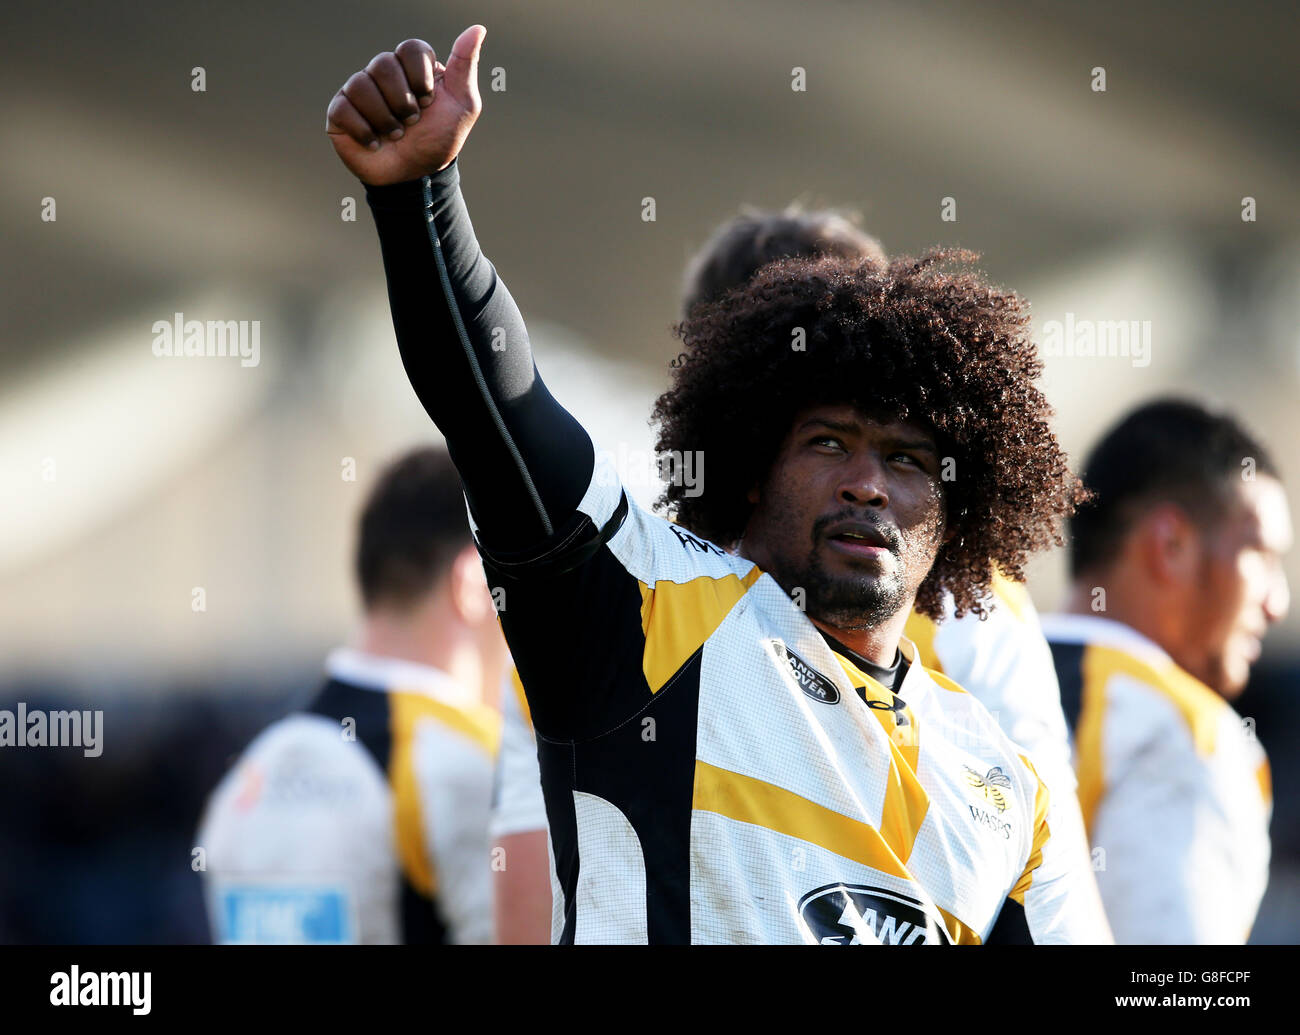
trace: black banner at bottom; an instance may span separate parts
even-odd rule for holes
[[[900,1010],[917,1018],[958,1011],[990,1021],[1028,1018],[1027,1010],[1050,1009],[1055,1017],[1084,1018],[1170,1011],[1170,1020],[1201,1012],[1230,1023],[1231,1011],[1294,1011],[1300,992],[1293,976],[1298,947],[1055,947],[889,950],[887,959],[873,953],[806,948],[473,948],[343,947],[339,948],[191,947],[8,947],[0,948],[0,991],[7,1019],[97,1025],[111,1017],[133,1024],[270,1020],[337,1025],[345,1019],[375,1020],[397,1011],[434,1024],[480,1011],[484,1023],[518,1016],[539,1019],[550,1011],[618,1023],[640,1016],[662,1024],[690,998],[692,1026],[714,1016],[722,1023],[757,1014],[770,1021],[778,1000],[816,1003],[821,1023],[862,1022],[883,1008],[897,1021]]]

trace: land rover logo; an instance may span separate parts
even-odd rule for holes
[[[840,699],[839,691],[832,682],[778,640],[771,640],[771,644],[778,658],[784,661],[800,688],[807,696],[823,703],[836,704]]]
[[[952,944],[941,918],[915,899],[902,894],[872,887],[837,883],[820,888],[805,895],[798,905],[802,920],[817,943],[827,945],[881,944],[892,945]]]

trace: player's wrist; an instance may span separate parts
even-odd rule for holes
[[[439,170],[408,179],[391,183],[373,184],[362,180],[368,200],[375,207],[385,209],[408,209],[412,207],[423,208],[426,204],[426,180],[434,195],[456,187],[459,182],[458,162],[454,158],[448,165]]]

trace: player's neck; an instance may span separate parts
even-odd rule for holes
[[[483,699],[485,685],[492,675],[485,670],[481,654],[469,629],[454,621],[431,621],[429,614],[422,610],[409,614],[373,613],[366,616],[361,632],[359,648],[368,654],[415,663],[438,670]]]
[[[1110,578],[1098,577],[1077,578],[1071,585],[1063,609],[1066,613],[1107,619],[1128,626],[1172,655],[1175,644],[1171,642],[1170,632],[1160,620],[1168,614],[1167,608],[1154,601],[1148,596]]]
[[[890,668],[896,660],[900,641],[909,611],[903,611],[871,629],[845,629],[809,616],[816,626],[862,657],[884,668]]]

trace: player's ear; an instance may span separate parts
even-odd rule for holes
[[[1144,563],[1151,576],[1161,583],[1192,584],[1198,577],[1201,542],[1196,527],[1182,508],[1171,502],[1154,507],[1142,520],[1139,527],[1139,542]]]
[[[461,619],[469,625],[478,625],[494,615],[495,610],[493,600],[483,570],[479,555],[473,544],[468,544],[458,553],[452,563],[450,577],[450,587],[453,606]]]

